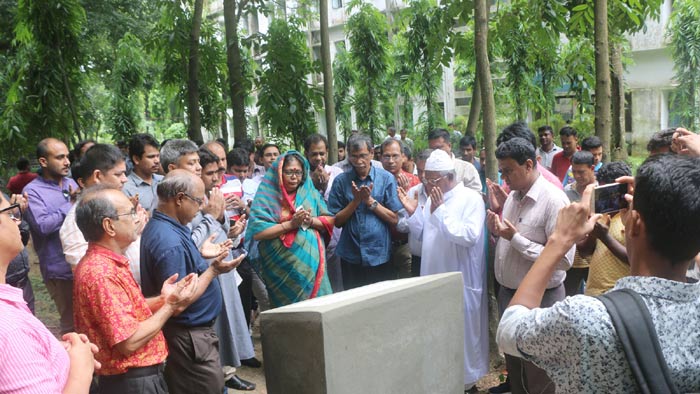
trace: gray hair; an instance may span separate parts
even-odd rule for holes
[[[114,219],[118,217],[117,211],[113,204],[107,196],[106,190],[118,190],[103,184],[97,184],[86,189],[77,204],[76,211],[76,223],[83,235],[86,241],[91,242],[99,241],[105,234],[102,224],[104,218],[110,218]]]
[[[354,134],[349,137],[346,146],[346,150],[351,153],[359,150],[366,146],[367,150],[371,153],[374,149],[370,137],[366,135],[362,134]]]
[[[175,164],[179,158],[185,155],[193,153],[198,153],[199,149],[195,143],[189,140],[183,139],[172,139],[165,143],[165,144],[160,151],[160,161],[165,173],[169,172],[168,168],[170,164]]]
[[[160,201],[166,201],[175,198],[180,193],[184,193],[190,195],[194,192],[194,184],[193,179],[194,175],[186,172],[169,173],[165,178],[158,183],[157,188],[157,194]]]
[[[427,161],[434,149],[429,149],[429,148],[421,151],[416,158],[416,161]]]

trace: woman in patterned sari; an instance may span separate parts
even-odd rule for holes
[[[245,237],[248,248],[250,261],[265,283],[268,291],[270,302],[273,308],[332,293],[326,271],[326,261],[325,244],[330,238],[334,222],[320,193],[314,188],[309,176],[309,163],[297,151],[289,151],[278,159],[266,173],[259,187],[251,208],[248,228]]]

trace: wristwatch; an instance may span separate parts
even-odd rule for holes
[[[376,200],[374,200],[368,207],[370,211],[374,211],[377,207],[378,205],[378,201]]]

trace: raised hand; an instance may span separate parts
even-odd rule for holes
[[[321,192],[325,191],[329,181],[330,174],[326,172],[322,164],[314,169],[311,173],[311,178],[315,188]]]
[[[443,204],[443,193],[439,186],[434,186],[431,190],[430,194],[431,204],[431,213],[433,213],[439,206]]]
[[[177,283],[176,280],[179,274],[175,273],[163,283],[161,294],[162,299],[167,303],[177,308],[183,308],[190,304],[196,292],[198,281],[198,275],[191,273]]]
[[[302,226],[302,225],[309,215],[309,214],[303,207],[298,209],[297,209],[293,216],[291,220],[291,224],[293,228],[298,228]]]
[[[573,244],[584,238],[593,231],[596,222],[601,216],[600,214],[590,215],[590,203],[595,185],[592,184],[587,186],[582,195],[580,202],[570,204],[560,210],[558,214],[553,236],[567,244]]]
[[[683,128],[677,128],[673,136],[673,143],[672,147],[674,151],[680,154],[685,154],[695,156],[700,156],[700,135],[687,130]]]
[[[247,221],[246,215],[244,214],[240,216],[240,217],[230,229],[228,235],[229,238],[235,238],[242,233],[245,229]]]
[[[608,232],[609,232],[610,218],[609,214],[603,214],[599,220],[595,223],[594,228],[590,234],[598,239],[603,239]]]
[[[490,210],[487,210],[487,226],[492,235],[504,238],[510,241],[517,231],[515,227],[511,222],[506,219],[501,220],[498,214]]]
[[[501,186],[487,178],[486,180],[488,192],[489,204],[490,209],[494,212],[500,212],[505,203],[508,196],[504,189]]]
[[[139,224],[136,231],[139,236],[142,232],[150,218],[148,211],[139,204],[137,202],[136,210]]]
[[[410,189],[410,182],[408,178],[403,172],[399,172],[398,176],[396,178],[399,187],[400,187],[406,190]]]
[[[210,192],[207,204],[202,210],[204,214],[209,214],[218,220],[220,220],[223,218],[225,210],[225,201],[222,193],[218,187],[214,187]]]
[[[235,258],[236,259],[225,261],[221,261],[224,259],[218,259],[213,261],[212,266],[217,274],[227,273],[236,268],[242,262],[246,255],[247,254],[242,254]]]
[[[205,259],[219,258],[221,256],[225,257],[233,246],[232,240],[228,239],[220,243],[214,243],[214,240],[217,236],[217,234],[213,234],[203,243],[199,250],[202,255]]]
[[[19,204],[19,208],[21,212],[25,212],[28,206],[28,201],[26,193],[24,195],[20,194],[12,194],[9,201],[10,205],[17,204]]]
[[[397,190],[398,196],[400,201],[410,216],[414,213],[418,206],[418,191],[414,192],[413,198],[409,196],[407,192],[401,187],[398,187]]]
[[[73,185],[69,185],[68,192],[70,201],[73,202],[75,202],[80,194],[81,190],[79,187],[74,190],[72,186]]]
[[[130,201],[135,208],[139,205],[139,195],[137,192],[136,194],[130,197],[128,197]]]

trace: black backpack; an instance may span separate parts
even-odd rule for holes
[[[648,394],[675,394],[679,392],[672,380],[664,357],[661,351],[656,331],[648,309],[641,296],[633,290],[627,289],[618,289],[597,297],[607,309],[618,336],[621,342],[626,356],[641,393]]]

